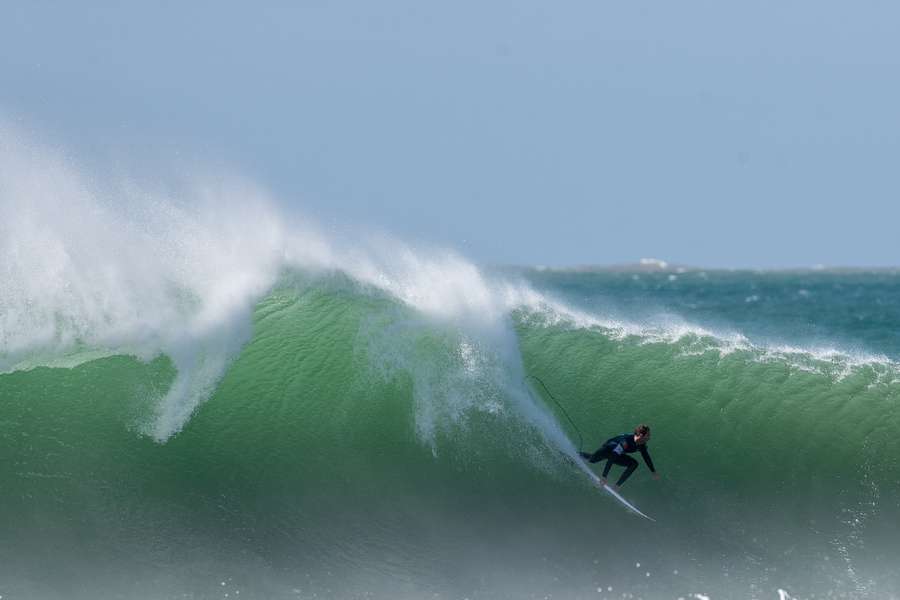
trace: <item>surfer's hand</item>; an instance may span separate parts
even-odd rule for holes
[[[652,475],[654,480],[659,480],[660,478],[660,477],[659,473],[655,472],[653,472]]]

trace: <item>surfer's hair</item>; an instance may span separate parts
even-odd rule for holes
[[[639,424],[641,425],[636,426],[633,432],[637,435],[645,436],[650,434],[650,429],[648,425],[644,424]]]

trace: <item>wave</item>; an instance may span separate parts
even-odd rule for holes
[[[61,156],[24,139],[22,134],[4,125],[0,161],[4,184],[0,197],[0,272],[5,282],[0,295],[3,323],[0,341],[0,369],[7,372],[43,365],[73,365],[105,355],[126,354],[149,360],[163,353],[174,361],[178,374],[160,405],[151,434],[161,442],[179,430],[202,400],[207,398],[252,334],[252,310],[291,268],[317,274],[341,272],[360,285],[385,292],[435,322],[448,323],[492,348],[518,378],[521,370],[510,316],[519,310],[535,323],[599,330],[611,338],[677,345],[682,355],[716,352],[720,357],[740,351],[758,361],[783,361],[795,368],[830,374],[840,379],[863,367],[877,370],[887,382],[897,383],[898,364],[885,356],[827,348],[753,345],[741,332],[709,330],[670,315],[647,322],[615,320],[575,309],[517,279],[488,274],[451,250],[415,248],[382,235],[357,236],[355,242],[330,238],[312,222],[283,212],[263,189],[235,177],[204,178],[181,184],[178,195],[139,189],[132,183],[98,184],[99,178],[82,174]]]
[[[529,595],[541,581],[567,580],[546,592],[593,597],[600,576],[617,588],[653,596],[669,590],[756,594],[762,585],[876,596],[897,584],[895,576],[879,570],[880,558],[892,551],[896,512],[899,364],[885,355],[834,348],[759,342],[736,330],[709,328],[668,313],[630,321],[579,308],[521,276],[485,269],[446,249],[415,247],[374,233],[340,237],[284,208],[257,186],[235,177],[197,178],[167,193],[103,183],[6,127],[0,137],[0,351],[3,455],[10,457],[0,483],[23,493],[6,498],[3,511],[17,523],[2,562],[20,566],[23,595],[38,580],[39,548],[62,544],[69,561],[86,552],[126,561],[131,575],[181,547],[197,548],[256,586],[257,595],[293,597],[298,563],[320,579],[306,589],[328,594],[327,572],[339,570],[348,582],[341,595],[365,597],[371,580],[386,582],[385,595],[396,595],[396,577],[409,581],[411,598],[435,591],[471,594],[485,574],[479,549],[509,572],[533,573],[535,580],[498,579],[495,597]],[[661,524],[649,531],[602,501],[561,455],[588,449],[644,420],[654,427],[654,461],[669,478],[657,488],[638,472],[627,493]],[[655,543],[598,555],[596,536],[619,540],[649,535]],[[206,598],[204,584],[172,562],[164,565],[181,588],[188,580]],[[655,564],[653,581],[621,575],[635,564]],[[86,538],[65,538],[73,523],[100,523]],[[528,383],[537,375],[554,397]],[[547,554],[564,557],[562,564],[547,565]]]
[[[481,569],[469,559],[480,548],[503,569],[534,575],[494,581],[487,597],[505,597],[557,579],[548,592],[576,597],[596,588],[587,574],[593,571],[615,589],[652,597],[672,589],[718,596],[775,584],[793,594],[833,591],[877,596],[895,584],[876,559],[892,551],[893,537],[878,535],[895,524],[898,386],[880,375],[881,366],[859,366],[842,378],[743,351],[720,353],[713,337],[704,352],[690,352],[699,342],[688,334],[670,343],[617,335],[595,326],[577,327],[557,314],[518,308],[508,321],[515,334],[515,361],[496,340],[426,315],[392,295],[340,274],[317,275],[296,271],[284,276],[254,307],[251,337],[234,357],[208,400],[162,445],[134,433],[153,431],[160,414],[151,404],[168,393],[180,367],[164,356],[147,361],[114,355],[65,368],[39,368],[0,376],[5,418],[0,423],[0,446],[9,460],[0,482],[34,499],[29,505],[9,497],[3,511],[21,523],[11,535],[21,549],[32,536],[76,553],[111,554],[130,572],[182,547],[198,548],[223,570],[261,595],[290,597],[293,572],[313,573],[302,589],[361,597],[380,581],[385,596],[395,595],[397,577],[415,582],[414,588],[464,594]],[[664,480],[652,482],[642,466],[625,487],[626,495],[658,522],[651,531],[597,495],[557,451],[587,450],[643,420],[655,431],[651,451]],[[61,544],[58,538],[74,514],[80,521],[100,523],[97,536]],[[180,565],[164,563],[177,586],[196,585],[197,557]],[[655,542],[608,555],[597,539],[624,539],[651,536]],[[541,561],[548,554],[587,570],[581,575]],[[537,376],[554,395],[527,386],[525,374]],[[635,562],[652,571],[652,580],[634,580]],[[268,580],[279,580],[279,593],[263,593]],[[340,574],[344,584],[329,583],[328,572]],[[445,565],[467,576],[447,578]],[[36,510],[45,526],[29,525]],[[526,543],[517,531],[536,535]]]
[[[101,353],[135,355],[146,361],[162,353],[173,360],[179,373],[161,404],[152,435],[162,442],[180,429],[201,400],[207,398],[250,336],[253,307],[277,282],[287,268],[314,273],[342,272],[362,285],[384,291],[431,318],[465,325],[470,331],[502,337],[507,313],[503,297],[479,269],[449,250],[417,250],[384,236],[370,235],[354,244],[326,237],[318,227],[294,214],[286,216],[265,192],[243,180],[232,178],[201,179],[182,184],[178,197],[139,189],[126,183],[101,186],[46,150],[14,141],[18,134],[5,128],[0,158],[4,181],[0,204],[4,218],[0,227],[0,271],[5,281],[0,301],[4,317],[0,345],[0,369],[11,371],[43,364],[59,364],[59,355],[67,356],[70,366]]]

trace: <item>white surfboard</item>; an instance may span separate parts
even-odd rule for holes
[[[651,521],[656,522],[654,519],[645,514],[627,500],[616,491],[608,485],[602,483],[602,479],[594,472],[584,460],[579,457],[575,458],[570,456],[587,475],[589,476],[596,486],[601,488],[611,495],[629,510],[642,517]]]

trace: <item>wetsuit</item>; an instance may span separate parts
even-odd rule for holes
[[[638,461],[626,454],[640,452],[644,461],[650,470],[655,473],[655,469],[647,448],[646,444],[639,445],[635,443],[635,435],[626,433],[607,440],[594,454],[580,453],[582,457],[593,463],[608,459],[603,471],[603,478],[606,479],[613,463],[626,467],[616,485],[621,487],[638,466]]]

